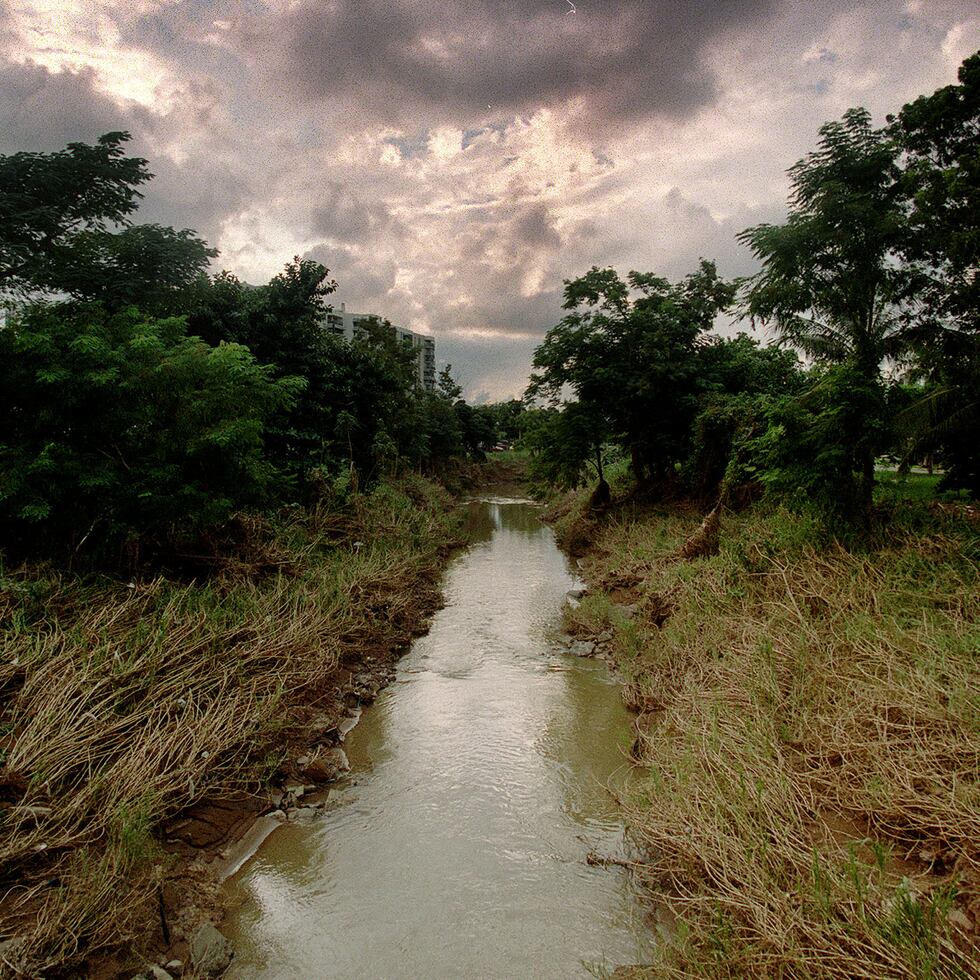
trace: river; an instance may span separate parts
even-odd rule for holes
[[[622,855],[623,825],[608,786],[622,785],[630,724],[616,685],[604,665],[563,655],[555,636],[566,591],[576,583],[536,505],[503,499],[473,502],[467,512],[473,544],[447,569],[446,604],[400,664],[397,680],[368,708],[346,741],[354,773],[349,783],[334,790],[324,815],[311,824],[283,825],[227,885],[230,912],[226,927],[238,952],[229,975],[236,978],[550,978],[598,975],[620,964],[647,960],[652,935],[625,871],[586,864],[586,854]]]

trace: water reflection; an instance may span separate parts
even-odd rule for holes
[[[548,643],[565,591],[573,584],[565,561],[532,504],[496,501],[471,504],[468,518],[478,542],[454,563],[445,582],[447,603],[401,665],[398,680],[365,715],[347,742],[358,783],[339,794],[344,802],[311,827],[288,827],[274,835],[231,884],[236,977],[560,977],[587,975],[584,962],[635,962],[645,960],[649,936],[622,873],[585,864],[587,851],[616,852],[623,832],[606,784],[622,770],[628,723],[616,688],[597,663],[569,661],[567,670],[548,669],[560,655]]]

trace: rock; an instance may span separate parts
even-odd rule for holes
[[[306,726],[309,739],[313,743],[338,740],[338,726],[334,717],[324,714],[319,714]]]
[[[600,633],[597,638],[597,643],[608,643],[612,641],[614,637],[614,632],[607,630]]]
[[[206,922],[197,929],[190,942],[191,960],[195,971],[206,977],[220,976],[230,965],[234,951],[229,941],[210,922]]]
[[[634,603],[632,604],[622,605],[618,607],[619,613],[627,619],[631,620],[636,617],[638,610],[638,605]]]
[[[281,809],[275,809],[266,815],[270,818],[281,822],[286,819],[286,813]]]
[[[311,758],[309,755],[304,755],[297,758],[296,764],[301,767],[309,765]]]
[[[234,840],[246,830],[262,807],[258,798],[242,793],[234,793],[224,799],[204,802],[193,805],[165,825],[164,832],[167,838],[180,841],[194,848],[199,848],[216,846],[229,839]]]
[[[569,598],[577,600],[581,600],[587,593],[587,589],[584,587],[577,587],[572,589],[571,589],[566,593]]]
[[[569,648],[569,654],[580,657],[589,657],[594,655],[595,651],[595,643],[588,641],[574,641]]]
[[[337,737],[339,742],[343,742],[350,731],[356,726],[360,719],[362,712],[358,709],[350,716],[342,720],[337,727]]]
[[[173,980],[172,974],[162,967],[155,964],[150,964],[145,969],[143,975],[149,980]]]
[[[301,798],[307,790],[304,784],[288,784],[284,790],[285,794],[291,796],[297,800]]]
[[[341,775],[350,771],[350,765],[346,754],[343,749],[336,747],[322,753],[301,771],[304,777],[318,783],[323,783],[335,780]]]
[[[169,960],[165,965],[165,969],[174,977],[182,977],[184,970],[184,964],[182,960],[178,959]]]

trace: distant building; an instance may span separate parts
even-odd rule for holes
[[[434,391],[436,384],[435,349],[434,338],[401,328],[394,325],[389,325],[397,339],[411,348],[415,354],[419,381],[422,387]],[[332,333],[352,341],[362,330],[361,324],[368,321],[376,320],[384,324],[385,318],[377,314],[363,313],[354,313],[346,310],[346,305],[341,303],[339,309],[333,309],[324,314],[323,325]]]

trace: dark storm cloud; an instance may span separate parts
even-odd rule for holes
[[[351,184],[338,180],[326,179],[317,183],[316,192],[317,206],[312,210],[310,224],[314,235],[341,242],[352,240],[363,241],[372,240],[380,234],[391,230],[396,223],[386,205],[379,201],[364,201]]]
[[[551,211],[546,205],[539,203],[523,209],[513,221],[513,237],[527,248],[540,249],[554,249],[561,246],[561,238],[556,229]]]
[[[208,99],[187,100],[179,111],[164,119],[136,103],[121,104],[98,90],[93,69],[56,72],[32,63],[21,64],[0,61],[0,154],[28,151],[50,151],[60,149],[70,142],[94,143],[99,136],[110,131],[129,131],[132,137],[128,153],[146,158],[155,178],[141,188],[144,197],[135,220],[194,228],[210,241],[217,241],[223,218],[249,198],[249,186],[233,175],[216,155],[192,156],[179,163],[154,151],[154,141],[186,126],[205,126],[210,118]],[[196,95],[201,86],[191,86]]]
[[[329,298],[326,302],[337,304],[343,302],[355,312],[372,312],[399,322],[398,310],[392,310],[390,295],[396,284],[397,265],[392,259],[380,258],[377,254],[348,245],[319,244],[302,256],[317,261],[329,269],[330,278],[339,283],[336,295]]]
[[[571,99],[584,99],[592,124],[654,116],[682,116],[712,100],[716,81],[700,60],[703,48],[730,30],[755,25],[774,10],[776,0],[614,0],[579,3],[573,15],[560,0],[460,0],[449,5],[402,0],[308,0],[263,18],[238,18],[235,31],[239,49],[256,58],[276,84],[304,98],[320,101],[356,94],[358,113],[399,124],[420,115],[429,123],[443,119],[525,112]]]
[[[54,73],[41,66],[0,61],[0,153],[11,153],[19,150],[48,151],[60,148],[73,141],[92,142],[100,135],[109,131],[151,129],[155,123],[152,114],[138,107],[123,108],[97,90],[95,73],[91,69]]]
[[[452,374],[467,392],[467,398],[477,403],[522,396],[526,383],[526,376],[535,348],[541,342],[539,337],[486,337],[453,334],[436,338],[439,359],[452,365]]]
[[[787,167],[812,148],[819,125],[853,105],[866,104],[878,120],[910,98],[953,80],[957,63],[977,47],[977,0],[823,0],[809,5],[782,0],[577,0],[574,15],[564,0],[201,0],[0,0],[0,152],[54,148],[119,128],[133,132],[130,152],[147,158],[154,174],[137,220],[194,228],[223,251],[217,263],[252,282],[266,281],[295,253],[323,261],[341,285],[334,299],[436,335],[439,360],[452,360],[470,393],[501,397],[523,388],[533,346],[561,317],[562,279],[578,277],[593,265],[657,272],[678,280],[703,256],[715,259],[726,277],[754,271],[754,262],[734,236],[748,225],[784,217]]]

